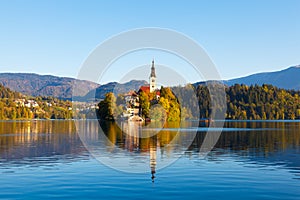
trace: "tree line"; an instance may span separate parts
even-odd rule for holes
[[[245,85],[236,84],[229,87],[225,87],[226,99],[226,113],[224,117],[227,119],[252,120],[269,120],[300,119],[300,91],[280,89],[274,86],[265,84],[261,86],[257,85],[253,85],[249,86]],[[209,93],[208,86],[201,84],[196,86],[189,84],[183,87],[162,87],[160,91],[160,98],[158,99],[154,93],[139,92],[140,114],[143,118],[150,118],[156,120],[178,121],[182,119],[189,119],[210,118],[212,109],[211,108],[212,103],[211,98],[217,98]],[[4,86],[0,85],[0,120],[13,119],[72,119],[72,102],[63,100],[52,97],[30,97],[17,92],[12,91]],[[118,95],[117,97],[112,93],[107,93],[105,99],[98,104],[99,109],[96,110],[98,117],[103,120],[113,120],[121,116],[124,111],[124,95]],[[26,103],[30,100],[38,104],[37,107],[20,105],[17,100],[22,100]],[[88,118],[89,114],[85,113],[87,111],[74,111],[79,113],[82,118]],[[214,99],[216,109],[224,109],[218,103],[218,99]],[[215,91],[219,89],[216,83]]]
[[[236,85],[226,88],[227,102],[227,109],[226,118],[231,119],[240,119],[259,120],[263,120],[270,119],[268,120],[289,119],[293,120],[296,119],[300,119],[300,91],[280,89],[274,86],[265,84],[261,86],[257,85],[251,86],[235,84]]]
[[[261,86],[257,85],[253,85],[249,86],[242,84],[236,84],[229,87],[225,87],[226,99],[226,110],[225,119],[252,120],[281,120],[290,119],[288,120],[300,119],[300,91],[290,90],[281,89],[271,85],[265,84]],[[199,85],[195,88],[195,92],[198,99],[199,113],[199,118],[209,118],[211,114],[211,98],[215,97],[210,95],[207,85]],[[217,100],[213,99],[217,102],[216,109],[222,109]],[[192,117],[197,116],[191,109]],[[218,86],[216,83],[214,90],[218,90]],[[195,107],[195,105],[189,105],[189,107]]]
[[[300,119],[300,91],[281,89],[271,85],[263,84],[262,86],[256,85],[249,86],[241,84],[236,84],[229,87],[225,87],[226,101],[226,106],[225,119],[252,120],[271,120]],[[216,96],[210,94],[208,86],[203,84],[196,86],[189,84],[183,87],[162,87],[160,91],[161,95],[159,100],[155,99],[153,94],[147,94],[144,92],[139,92],[139,98],[141,110],[141,116],[147,118],[171,121],[177,121],[181,119],[193,119],[210,118],[212,110],[211,106],[212,102],[211,98],[215,98],[214,100],[216,109],[223,109]],[[120,95],[116,96],[112,93],[108,93],[105,99],[99,103],[98,115],[104,120],[113,120],[121,116],[124,109],[124,96]],[[218,83],[215,83],[214,92],[223,89],[223,87],[218,87]]]

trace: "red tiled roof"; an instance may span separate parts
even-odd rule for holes
[[[149,93],[150,91],[150,86],[141,86],[140,89],[140,91],[142,91],[146,93]]]

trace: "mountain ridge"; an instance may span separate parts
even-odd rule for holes
[[[82,96],[86,95],[89,91],[99,86],[99,84],[90,81],[77,79],[68,77],[61,77],[50,75],[41,75],[34,73],[0,73],[0,83],[4,86],[9,88],[14,91],[20,92],[27,95],[34,96],[52,96],[57,98],[66,99],[72,99],[72,87],[76,82],[76,85],[80,87],[79,95]]]
[[[0,84],[13,90],[31,96],[51,96],[62,99],[72,99],[72,89],[74,84],[80,90],[76,92],[79,96],[74,99],[82,100],[95,98],[100,99],[104,98],[105,93],[114,91],[118,93],[125,92],[129,90],[138,90],[141,85],[149,84],[143,80],[134,80],[124,83],[111,82],[100,85],[100,84],[85,80],[79,80],[75,78],[67,77],[62,77],[51,75],[41,75],[34,73],[10,73],[0,73]],[[223,83],[229,86],[236,84],[255,85],[270,84],[279,88],[288,89],[300,90],[300,65],[295,65],[279,71],[257,73],[242,77],[223,81]],[[207,82],[201,81],[200,82],[192,83],[195,87],[200,84],[204,84]]]
[[[300,65],[295,65],[297,66],[292,66],[285,69],[279,71],[269,72],[265,72],[257,73],[242,77],[223,81],[225,85],[233,85],[237,83],[239,84],[252,85],[258,84],[259,85],[266,84],[270,84],[275,86],[279,88],[287,89],[300,90]]]
[[[131,90],[133,90],[138,91],[140,87],[146,84],[148,84],[146,81],[142,80],[133,80],[123,83],[114,82],[110,82],[106,84],[101,85],[97,88],[92,90],[85,95],[84,98],[87,99],[92,99],[94,98],[99,99],[103,99],[105,98],[105,94],[109,92],[113,92],[117,94],[129,92]]]

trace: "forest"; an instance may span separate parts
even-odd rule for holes
[[[225,119],[252,120],[281,120],[290,119],[288,120],[300,119],[300,91],[280,89],[271,85],[251,85],[251,86],[235,84],[229,87],[225,87],[226,99],[226,110]],[[162,87],[160,91],[160,97],[158,100],[155,95],[150,93],[140,92],[139,95],[140,115],[144,118],[149,118],[153,120],[157,120],[178,121],[182,119],[195,119],[210,118],[211,114],[211,98],[216,98],[209,93],[208,87],[204,84],[196,85],[189,84],[183,87]],[[53,97],[35,97],[27,96],[17,92],[12,91],[4,86],[0,85],[0,120],[19,119],[71,119],[73,114],[72,106],[72,102],[58,99]],[[99,103],[96,112],[98,117],[103,120],[113,120],[122,116],[124,109],[124,95],[118,95],[117,97],[112,93],[107,93],[105,99]],[[95,118],[95,115],[91,114],[94,110],[90,109],[82,104],[78,103],[79,111],[75,111],[80,118]],[[223,109],[217,103],[217,109]]]
[[[271,85],[265,84],[261,86],[257,85],[253,85],[249,86],[245,85],[236,84],[229,87],[225,87],[226,99],[226,111],[225,118],[228,119],[251,120],[281,120],[288,119],[292,120],[296,119],[300,119],[300,91],[280,89]],[[199,113],[199,118],[209,118],[211,113],[211,97],[209,91],[206,85],[199,85],[195,88],[195,92],[198,99]],[[180,96],[184,90],[175,88],[178,92]],[[193,108],[191,111],[192,117],[197,116],[197,113],[193,113]],[[187,103],[192,109],[194,105],[189,105],[186,99],[183,103]],[[216,83],[215,89],[219,89]],[[216,104],[217,109],[221,109]]]
[[[268,120],[289,119],[293,120],[296,119],[300,119],[300,91],[280,89],[271,85],[264,85],[260,86],[256,85],[252,86],[240,85],[237,84],[231,87],[226,88],[227,100],[227,111],[226,118],[231,119],[239,119],[260,120],[270,119]]]
[[[265,84],[261,86],[257,85],[253,85],[249,86],[245,85],[236,84],[229,87],[225,87],[226,101],[226,112],[224,117],[227,119],[250,120],[281,120],[290,119],[288,120],[300,119],[300,91],[280,89],[271,85]],[[189,84],[183,87],[177,87],[167,88],[162,87],[160,91],[161,95],[159,100],[154,99],[153,95],[142,92],[140,93],[139,98],[141,110],[141,116],[144,118],[149,118],[157,120],[177,121],[183,119],[196,119],[211,118],[211,98],[216,98],[210,94],[207,86],[203,84],[196,86]],[[98,112],[100,119],[107,120],[112,120],[121,116],[124,109],[123,102],[124,98],[121,94],[116,97],[113,93],[108,93],[105,99],[99,103],[99,108]],[[213,99],[217,102],[216,109],[223,109],[218,103],[218,99]],[[218,86],[217,82],[213,90],[218,90]]]

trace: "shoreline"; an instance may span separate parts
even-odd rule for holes
[[[0,120],[0,122],[26,122],[43,121],[95,121],[93,120],[100,121],[97,119],[13,119],[15,120],[9,119],[5,119],[7,120]],[[295,120],[289,119],[284,119],[274,120],[269,119],[263,120],[244,120],[230,119],[227,119],[223,120],[213,120],[216,121],[221,121],[228,122],[226,121],[235,122],[233,121],[240,122],[300,122],[300,119],[293,119]],[[204,119],[197,119],[199,120],[193,119],[189,119],[185,120],[180,120],[183,121],[192,121],[194,122],[199,121],[199,122],[203,120]],[[108,120],[107,122],[109,122]]]

